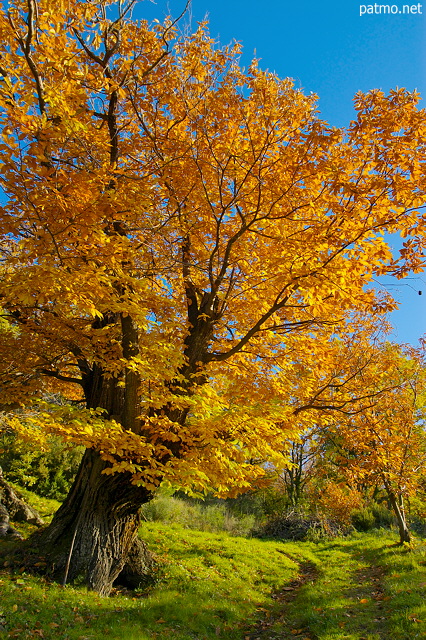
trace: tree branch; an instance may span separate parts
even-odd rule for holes
[[[46,112],[46,103],[44,99],[44,87],[43,80],[38,71],[31,54],[31,46],[35,29],[34,24],[37,13],[37,6],[35,0],[27,0],[28,9],[27,32],[25,39],[19,34],[16,26],[10,13],[7,14],[9,23],[15,33],[16,38],[20,46],[32,75],[35,81],[39,107],[41,115]]]

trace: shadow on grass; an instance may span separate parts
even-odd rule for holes
[[[195,601],[176,591],[165,588],[147,597],[122,597],[100,598],[95,594],[73,587],[62,588],[24,574],[11,576],[2,571],[0,575],[0,586],[2,597],[0,620],[0,638],[15,638],[22,640],[33,638],[43,638],[47,640],[103,640],[107,639],[146,640],[155,638],[163,640],[188,640],[202,637],[240,640],[241,634],[234,630],[236,621],[234,613],[227,603]]]
[[[257,618],[256,608],[267,605],[272,591],[279,582],[291,579],[297,567],[294,562],[278,553],[274,544],[169,528],[151,526],[144,533],[152,546],[156,541],[159,558],[163,565],[161,581],[144,596],[129,593],[102,599],[80,587],[67,586],[63,588],[22,572],[10,575],[6,568],[0,576],[2,596],[0,623],[0,638],[43,638],[47,640],[104,640],[108,638],[132,640],[218,640],[242,640],[244,628],[250,619]]]

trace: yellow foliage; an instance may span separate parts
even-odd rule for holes
[[[368,365],[352,379],[351,385],[346,385],[339,393],[343,411],[329,416],[327,424],[322,423],[322,416],[318,422],[319,438],[332,443],[333,461],[340,476],[351,486],[382,487],[389,495],[400,499],[415,496],[423,482],[423,472],[426,459],[426,439],[424,431],[424,394],[426,373],[423,349],[403,348],[399,345],[386,344],[372,348]]]
[[[363,502],[362,495],[357,491],[342,483],[337,483],[329,480],[325,485],[316,499],[316,506],[319,512],[334,520],[344,525],[350,524],[351,520],[351,513],[353,510],[361,507]]]

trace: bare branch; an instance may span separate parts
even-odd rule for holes
[[[38,12],[36,0],[27,0],[28,7],[27,28],[25,39],[21,36],[9,12],[7,14],[9,22],[15,34],[15,36],[20,46],[32,75],[35,81],[40,113],[43,114],[46,112],[46,102],[44,98],[44,87],[43,80],[37,69],[34,61],[31,55],[31,47],[35,29],[35,22]]]
[[[47,369],[39,369],[38,371],[44,375],[51,377],[53,377],[61,381],[82,385],[83,381],[81,378],[77,378],[65,376],[59,373],[59,371],[54,371]]]

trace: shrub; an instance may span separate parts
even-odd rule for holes
[[[369,531],[375,527],[375,520],[374,515],[371,509],[367,507],[356,509],[351,513],[351,520],[352,524],[357,531],[364,532]]]
[[[375,528],[391,528],[394,524],[394,515],[385,505],[374,502],[372,503],[371,508],[375,521]]]
[[[366,506],[356,509],[351,512],[351,520],[352,524],[356,530],[364,532],[379,528],[390,528],[392,525],[394,520],[393,515],[383,504],[380,504],[373,502]]]
[[[317,490],[317,495],[311,496],[311,504],[315,504],[316,510],[325,517],[337,522],[343,527],[348,527],[351,523],[351,515],[353,511],[362,507],[362,495],[356,490],[348,486],[343,482],[336,482],[330,480]]]
[[[8,429],[0,432],[0,464],[8,480],[32,491],[43,497],[55,499],[60,501],[64,499],[67,494],[78,468],[84,449],[84,447],[66,444],[59,438],[52,436],[48,437],[46,447],[39,448],[32,443],[28,443],[19,438],[16,433]]]
[[[280,516],[268,521],[254,532],[256,536],[281,540],[306,540],[315,541],[327,538],[331,538],[343,535],[348,532],[348,528],[341,525],[338,521],[319,515],[306,515],[295,511],[291,511],[283,514]]]
[[[415,518],[410,518],[410,527],[414,533],[423,538],[426,538],[426,524],[425,519],[424,519],[417,517],[413,517]]]
[[[275,483],[270,486],[240,495],[236,498],[226,499],[226,506],[229,511],[239,516],[245,514],[255,515],[256,519],[271,518],[283,512],[288,505],[288,497],[286,493],[279,488]]]

